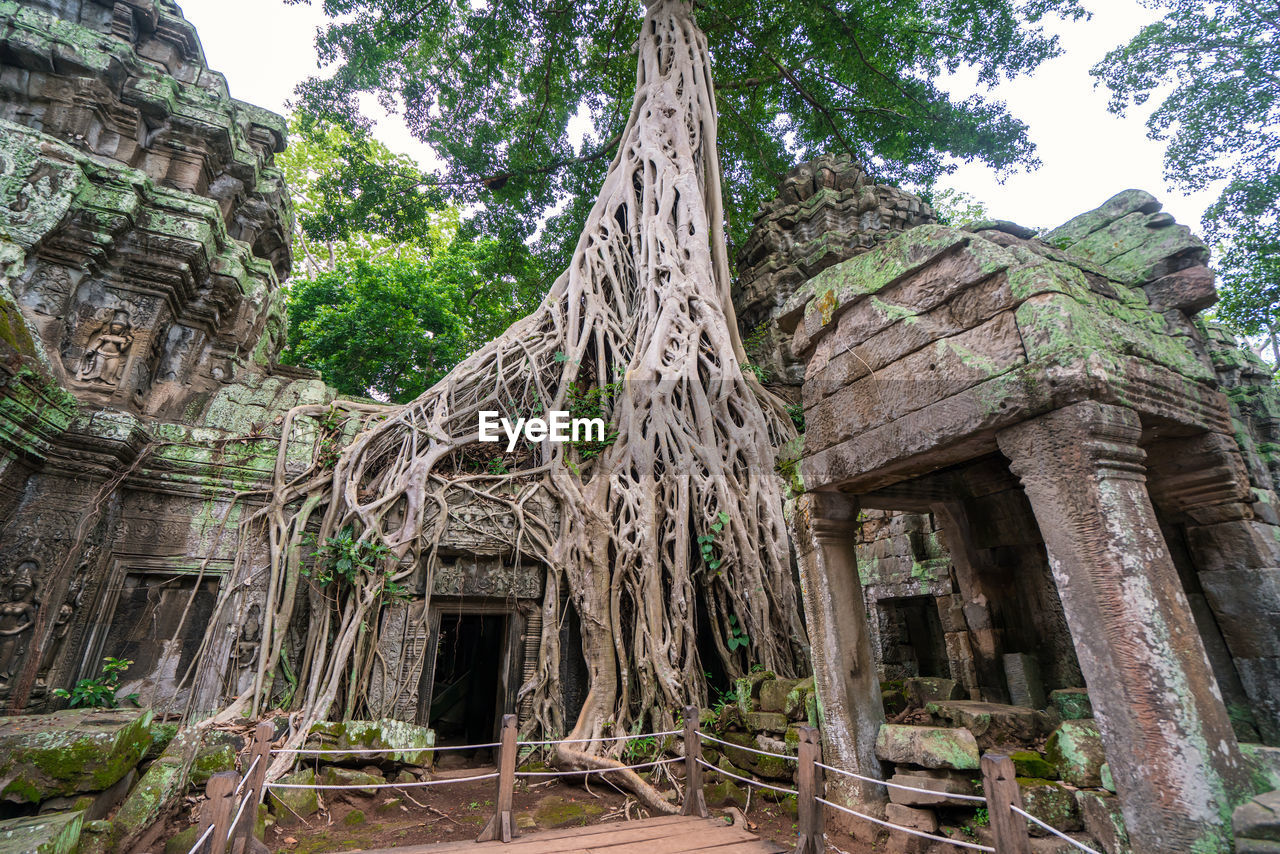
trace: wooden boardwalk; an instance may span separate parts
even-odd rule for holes
[[[464,841],[355,852],[351,854],[438,854],[442,852],[508,852],[512,854],[678,854],[682,852],[713,852],[717,854],[781,854],[786,850],[774,843],[761,840],[745,830],[724,824],[723,820],[669,816],[618,824],[607,824],[552,831],[521,836],[509,843]]]

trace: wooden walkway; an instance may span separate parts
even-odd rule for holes
[[[717,854],[781,854],[786,850],[774,843],[761,840],[745,830],[724,824],[723,820],[668,816],[618,824],[607,824],[544,832],[519,837],[510,843],[464,841],[355,852],[351,854],[437,854],[441,852],[508,852],[512,854],[677,854],[681,852],[713,852]]]

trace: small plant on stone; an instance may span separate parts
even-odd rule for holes
[[[69,705],[74,708],[118,708],[122,702],[130,702],[136,707],[140,706],[137,692],[122,696],[118,695],[120,676],[135,662],[131,660],[108,657],[104,659],[101,677],[80,679],[70,691],[63,689],[54,689],[51,694],[69,700]]]
[[[633,764],[647,760],[655,756],[658,745],[657,739],[651,736],[643,736],[628,740],[624,752],[624,757],[629,763]]]
[[[972,824],[976,826],[983,827],[988,826],[990,822],[989,813],[987,808],[978,808],[972,820]]]

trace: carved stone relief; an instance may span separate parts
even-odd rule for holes
[[[0,583],[4,598],[0,606],[0,694],[7,695],[11,689],[13,680],[25,656],[32,637],[36,617],[35,592],[35,576],[39,569],[35,561],[25,560],[8,573]]]

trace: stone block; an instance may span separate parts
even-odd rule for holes
[[[1071,720],[1093,718],[1092,705],[1086,688],[1068,688],[1051,691],[1049,695],[1049,699],[1052,706],[1058,713],[1061,720]]]
[[[772,733],[780,735],[785,733],[789,724],[787,717],[779,712],[752,711],[744,716],[747,725],[753,732],[761,732]]]
[[[815,689],[813,676],[798,682],[788,694],[785,701],[783,711],[790,721],[807,721],[806,703],[809,696],[815,693]]]
[[[938,829],[938,822],[936,814],[933,810],[911,807],[895,803],[888,803],[886,807],[886,820],[897,825],[929,833],[936,833]]]
[[[0,799],[19,803],[36,803],[51,798],[106,790],[122,778],[138,764],[151,742],[150,728],[152,713],[148,710],[74,709],[51,714],[0,717]]]
[[[1084,829],[1098,844],[1105,854],[1130,854],[1131,850],[1119,799],[1113,795],[1087,790],[1078,790],[1075,795]]]
[[[77,850],[84,815],[78,811],[19,818],[0,822],[0,854],[72,854]]]
[[[1268,568],[1280,566],[1280,542],[1276,538],[1274,526],[1255,520],[1239,520],[1208,525],[1190,526],[1186,529],[1188,545],[1202,574],[1208,571]]]
[[[317,812],[319,808],[318,791],[313,788],[281,788],[273,787],[268,789],[267,798],[272,811],[281,827],[302,823],[309,816]],[[311,768],[281,777],[279,783],[314,786],[316,782],[316,774]]]
[[[877,757],[884,761],[922,766],[926,768],[946,768],[960,770],[977,770],[980,766],[980,757],[976,740],[969,731],[962,729],[885,724],[880,727],[875,748]]]
[[[887,781],[902,786],[907,786],[916,791],[890,787],[888,791],[890,802],[904,806],[921,807],[954,806],[970,807],[974,802],[948,797],[948,795],[971,795],[976,794],[973,782],[951,776],[937,777],[918,773],[896,773]]]
[[[1272,791],[1255,797],[1235,809],[1232,816],[1232,827],[1237,840],[1244,839],[1280,843],[1280,791]]]
[[[926,708],[936,724],[954,727],[963,727],[973,734],[981,748],[985,750],[1011,745],[1031,744],[1041,732],[1036,712],[1028,707],[973,701],[950,701],[927,704]]]
[[[1010,753],[1009,757],[1014,764],[1016,775],[1020,777],[1053,779],[1057,774],[1055,766],[1044,758],[1040,753],[1033,751],[1015,751]]]
[[[1095,722],[1091,720],[1069,720],[1062,723],[1050,736],[1046,745],[1046,758],[1057,768],[1060,778],[1067,783],[1082,788],[1098,787],[1102,785],[1101,769],[1106,760],[1101,736]]]
[[[539,827],[550,829],[571,826],[586,826],[593,819],[603,813],[603,808],[596,804],[555,795],[547,795],[539,801],[533,812],[533,817]]]
[[[1256,792],[1260,793],[1280,789],[1280,748],[1245,742],[1240,742],[1239,747],[1249,771]]]
[[[326,785],[357,786],[377,786],[386,782],[383,776],[362,771],[336,766],[327,766],[322,768],[318,779],[321,784]],[[375,788],[359,788],[351,791],[369,797],[375,797],[379,790]]]
[[[204,786],[214,774],[222,771],[235,770],[238,750],[230,744],[221,743],[202,746],[198,751],[190,770],[189,779],[192,784],[198,787]]]
[[[430,729],[391,719],[382,719],[375,721],[316,722],[312,727],[306,746],[332,750],[355,749],[390,749],[396,752],[382,754],[340,753],[326,754],[326,760],[336,764],[352,764],[365,765],[371,762],[381,765],[405,764],[430,767],[434,756],[435,732]]]
[[[1268,567],[1198,573],[1206,597],[1214,612],[1224,637],[1234,657],[1250,659],[1280,656],[1280,576],[1280,567]],[[1279,530],[1271,526],[1266,526],[1268,530]],[[1241,595],[1241,591],[1248,591],[1248,595]]]
[[[708,807],[714,809],[734,806],[745,810],[747,801],[747,792],[731,780],[726,779],[721,781],[712,783],[705,783],[703,788],[705,801]]]
[[[954,680],[935,677],[914,677],[903,680],[903,690],[908,700],[913,706],[922,707],[930,702],[939,701],[959,700],[964,698],[964,688]]]
[[[1044,709],[1047,704],[1038,662],[1035,657],[1024,653],[1008,653],[1003,656],[1003,661],[1011,704],[1036,709]]]
[[[760,694],[759,711],[785,713],[787,696],[802,680],[786,679],[774,679],[762,683],[760,687]]]
[[[1048,780],[1033,778],[1019,778],[1018,782],[1020,787],[1024,811],[1057,830],[1064,832],[1078,831],[1083,827],[1073,792],[1062,785]],[[1045,836],[1049,833],[1032,822],[1028,821],[1029,832],[1034,836]]]
[[[1100,780],[1100,787],[1113,794],[1117,792],[1109,764],[1105,762],[1101,767],[1099,772]]]
[[[121,850],[127,850],[132,842],[156,821],[167,806],[185,793],[187,789],[189,771],[202,741],[200,732],[188,728],[181,731],[149,767],[139,782],[130,792],[112,819],[113,842]]]

